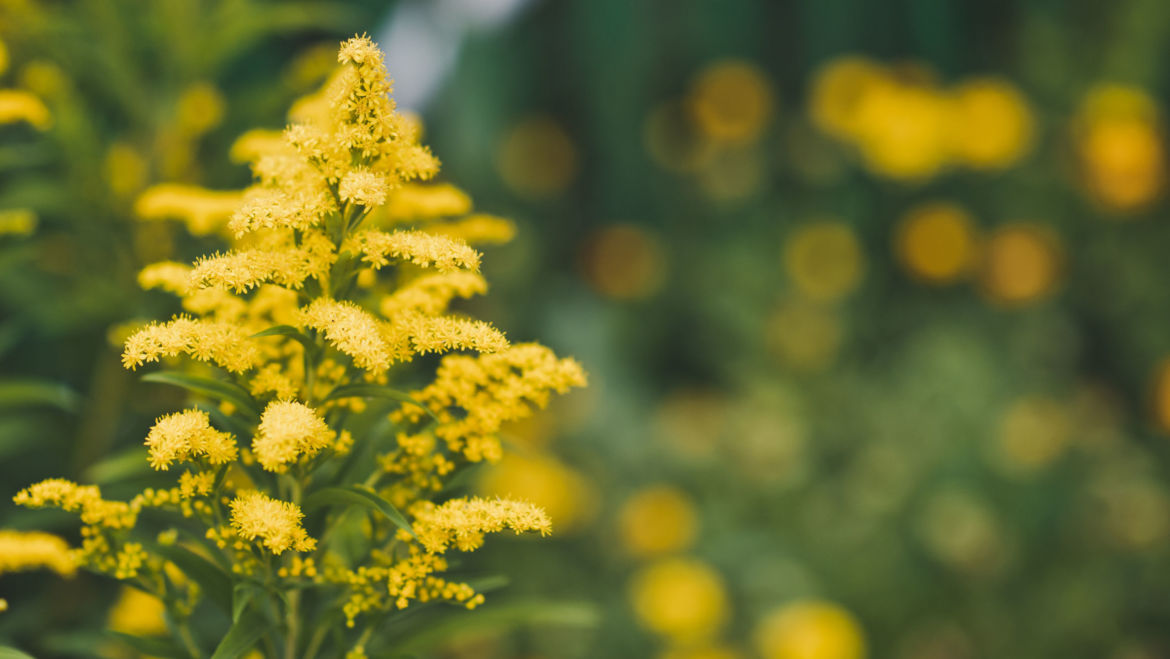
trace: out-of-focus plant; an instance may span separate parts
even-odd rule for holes
[[[445,223],[440,219],[469,212],[468,198],[450,185],[419,185],[437,172],[438,162],[418,141],[418,125],[395,111],[380,51],[363,36],[343,43],[338,58],[342,66],[321,93],[299,104],[285,134],[249,136],[256,184],[246,190],[228,225],[235,238],[234,250],[201,259],[192,267],[169,261],[146,267],[139,279],[179,294],[188,314],[138,330],[126,340],[122,361],[128,368],[187,357],[188,368],[149,374],[147,379],[180,386],[213,403],[160,417],[146,437],[149,465],[156,470],[183,469],[176,487],[146,490],[127,501],[106,500],[97,486],[53,478],[21,490],[15,502],[30,507],[55,507],[81,515],[82,546],[64,555],[87,569],[112,576],[161,600],[171,637],[125,638],[144,652],[174,656],[240,657],[258,643],[267,657],[364,656],[367,645],[389,650],[411,632],[392,623],[434,601],[474,607],[484,600],[475,583],[445,576],[454,553],[476,550],[490,531],[551,531],[546,513],[531,504],[498,498],[452,497],[450,481],[475,463],[500,458],[499,427],[546,405],[550,394],[585,384],[581,366],[537,344],[510,344],[492,325],[448,313],[451,301],[486,292],[478,253],[467,244],[482,236],[493,238],[503,220],[473,215]],[[433,380],[410,393],[389,386],[416,357],[461,350],[479,354],[443,356]],[[56,567],[63,557],[60,544],[29,535],[12,541],[42,563]]]

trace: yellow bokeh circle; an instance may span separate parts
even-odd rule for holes
[[[865,641],[861,627],[853,615],[843,608],[833,603],[809,600],[795,602],[784,606],[765,616],[757,625],[754,636],[757,649],[763,659],[862,659],[866,654]]]
[[[950,283],[960,279],[968,273],[977,260],[978,238],[975,221],[962,207],[946,202],[931,202],[912,208],[900,221],[895,232],[895,253],[902,266],[915,277],[928,283],[941,284]]]
[[[646,488],[635,493],[622,506],[618,516],[619,531],[623,548],[631,555],[641,557],[677,552],[687,549],[693,544],[698,530],[698,521],[693,502],[686,494],[676,488],[666,485],[659,485]]]
[[[638,624],[677,643],[695,643],[710,639],[717,634],[727,619],[729,606],[723,579],[712,567],[698,560],[687,558],[668,558],[655,563],[636,573],[631,581],[629,595]]]
[[[1005,305],[1019,305],[1035,301],[1051,293],[1055,288],[1061,275],[1063,256],[1059,240],[1053,232],[1041,225],[1029,223],[1016,223],[999,227],[987,238],[980,265],[980,281],[983,292],[993,301]]]

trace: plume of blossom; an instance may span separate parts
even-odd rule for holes
[[[242,373],[257,365],[260,357],[258,348],[246,330],[234,324],[201,320],[181,316],[165,323],[153,323],[137,331],[126,340],[122,357],[123,366],[133,369],[145,363],[157,361],[161,358],[185,354],[198,360],[212,362],[231,372]]]
[[[445,352],[455,350],[471,350],[482,353],[493,353],[505,350],[509,345],[504,335],[489,323],[483,321],[445,316],[431,316],[414,312],[398,313],[390,322],[383,324],[383,334],[388,344],[399,350],[408,350],[409,354],[423,354]]]
[[[361,206],[370,207],[380,206],[385,202],[390,184],[385,175],[365,169],[355,169],[343,175],[339,182],[338,195],[342,201],[351,202]]]
[[[462,551],[472,551],[482,546],[485,534],[509,530],[519,534],[532,531],[545,535],[551,534],[551,522],[543,510],[531,503],[499,499],[492,500],[476,497],[452,499],[438,505],[427,502],[421,504],[412,511],[414,515],[413,527],[419,541],[430,553],[444,553],[451,545]]]
[[[0,530],[0,575],[13,572],[35,569],[46,568],[64,576],[71,576],[76,572],[77,566],[76,557],[64,540],[56,535],[40,532],[27,532],[7,530]]]
[[[321,234],[313,233],[307,235],[300,246],[264,247],[240,250],[204,258],[197,262],[189,278],[195,286],[230,289],[238,293],[245,292],[264,283],[271,282],[290,288],[300,288],[307,279],[323,277],[328,271],[336,257],[332,244]]]
[[[137,515],[128,503],[117,501],[109,501],[102,499],[100,489],[94,485],[81,485],[65,479],[53,478],[42,481],[20,491],[13,499],[16,504],[32,508],[56,507],[69,512],[79,513],[83,523],[114,528],[129,528],[134,526]]]
[[[477,356],[449,355],[442,360],[435,379],[430,385],[413,394],[413,398],[437,416],[440,422],[434,433],[446,441],[451,450],[461,450],[469,460],[495,459],[500,456],[499,442],[495,437],[503,423],[529,417],[534,409],[545,407],[552,392],[564,393],[572,387],[584,386],[587,380],[580,364],[571,359],[558,359],[551,350],[538,344],[530,343],[516,345],[498,353]],[[397,413],[394,418],[418,421],[424,413],[418,407],[408,404]],[[452,413],[453,408],[462,412]]]
[[[300,172],[295,176],[289,176],[280,171],[280,167],[292,168],[287,159],[264,158],[254,168],[261,178],[269,177],[280,180],[283,184],[252,188],[246,191],[237,211],[231,216],[228,226],[237,237],[247,233],[265,229],[291,229],[303,231],[318,225],[323,217],[337,209],[335,201],[324,186],[309,173]]]
[[[478,272],[480,264],[480,254],[462,241],[429,234],[421,231],[395,231],[390,233],[374,230],[369,230],[361,233],[353,239],[352,248],[363,255],[363,259],[376,269],[389,265],[392,258],[422,267],[432,267],[443,273],[463,269]]]
[[[393,318],[405,312],[414,312],[430,315],[435,315],[445,312],[453,298],[467,298],[487,292],[487,282],[480,274],[472,272],[458,271],[453,272],[424,275],[408,282],[383,299],[379,308],[384,317]]]
[[[274,401],[265,408],[252,443],[252,451],[263,468],[269,471],[278,472],[286,470],[288,465],[302,457],[310,457],[332,444],[335,434],[313,408],[296,401]]]
[[[150,465],[157,470],[167,470],[173,462],[204,457],[211,465],[225,464],[234,460],[238,452],[233,435],[211,428],[208,413],[198,410],[186,410],[159,418],[146,436],[145,443],[148,448]]]
[[[159,220],[176,219],[182,221],[194,235],[207,235],[220,231],[243,200],[241,191],[218,191],[185,184],[165,183],[150,187],[140,195],[135,203],[135,214],[142,220]]]
[[[357,366],[373,373],[383,373],[397,356],[383,338],[377,319],[359,306],[351,302],[319,298],[301,311],[301,323],[305,326],[321,331],[329,342],[341,352],[351,357]]]
[[[304,514],[296,504],[271,498],[255,490],[251,490],[241,494],[232,500],[230,504],[232,527],[239,536],[250,541],[259,539],[264,546],[274,554],[279,555],[288,550],[303,552],[312,551],[316,546],[316,540],[308,536],[301,523]]]

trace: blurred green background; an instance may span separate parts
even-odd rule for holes
[[[240,189],[249,173],[227,157],[232,141],[250,127],[280,127],[289,102],[320,84],[340,38],[367,31],[384,47],[400,107],[421,113],[444,178],[468,190],[481,210],[516,219],[518,239],[484,254],[492,292],[476,309],[518,340],[537,339],[584,362],[592,383],[510,434],[511,455],[479,476],[479,490],[527,497],[548,508],[558,532],[549,541],[501,540],[476,558],[476,568],[510,575],[511,585],[488,599],[591,602],[601,614],[594,627],[553,609],[521,624],[488,603],[481,626],[444,637],[442,657],[661,657],[673,659],[1068,658],[1152,659],[1170,656],[1170,307],[1164,106],[1170,5],[1158,0],[1085,1],[831,0],[419,0],[397,3],[212,0],[0,2],[0,34],[9,60],[0,85],[39,97],[53,119],[0,125],[0,502],[34,479],[60,474],[117,488],[135,475],[127,460],[109,459],[139,445],[152,417],[179,404],[178,393],[140,384],[117,363],[117,326],[174,310],[133,283],[139,266],[174,254],[197,255],[218,245],[167,223],[135,220],[134,199],[159,181]],[[91,577],[2,576],[0,637],[46,656],[88,656],[117,588]],[[61,521],[0,503],[0,525],[71,532]]]

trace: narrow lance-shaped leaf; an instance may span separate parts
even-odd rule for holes
[[[313,493],[306,498],[302,506],[306,511],[328,505],[361,505],[378,511],[397,526],[414,536],[414,530],[403,514],[389,502],[377,494],[359,486],[354,485],[345,487],[327,487]]]
[[[160,371],[147,374],[142,377],[143,381],[169,384],[181,387],[189,391],[217,400],[230,403],[246,414],[252,417],[260,417],[257,403],[246,390],[237,385],[210,378],[195,376],[184,373],[172,371]]]

